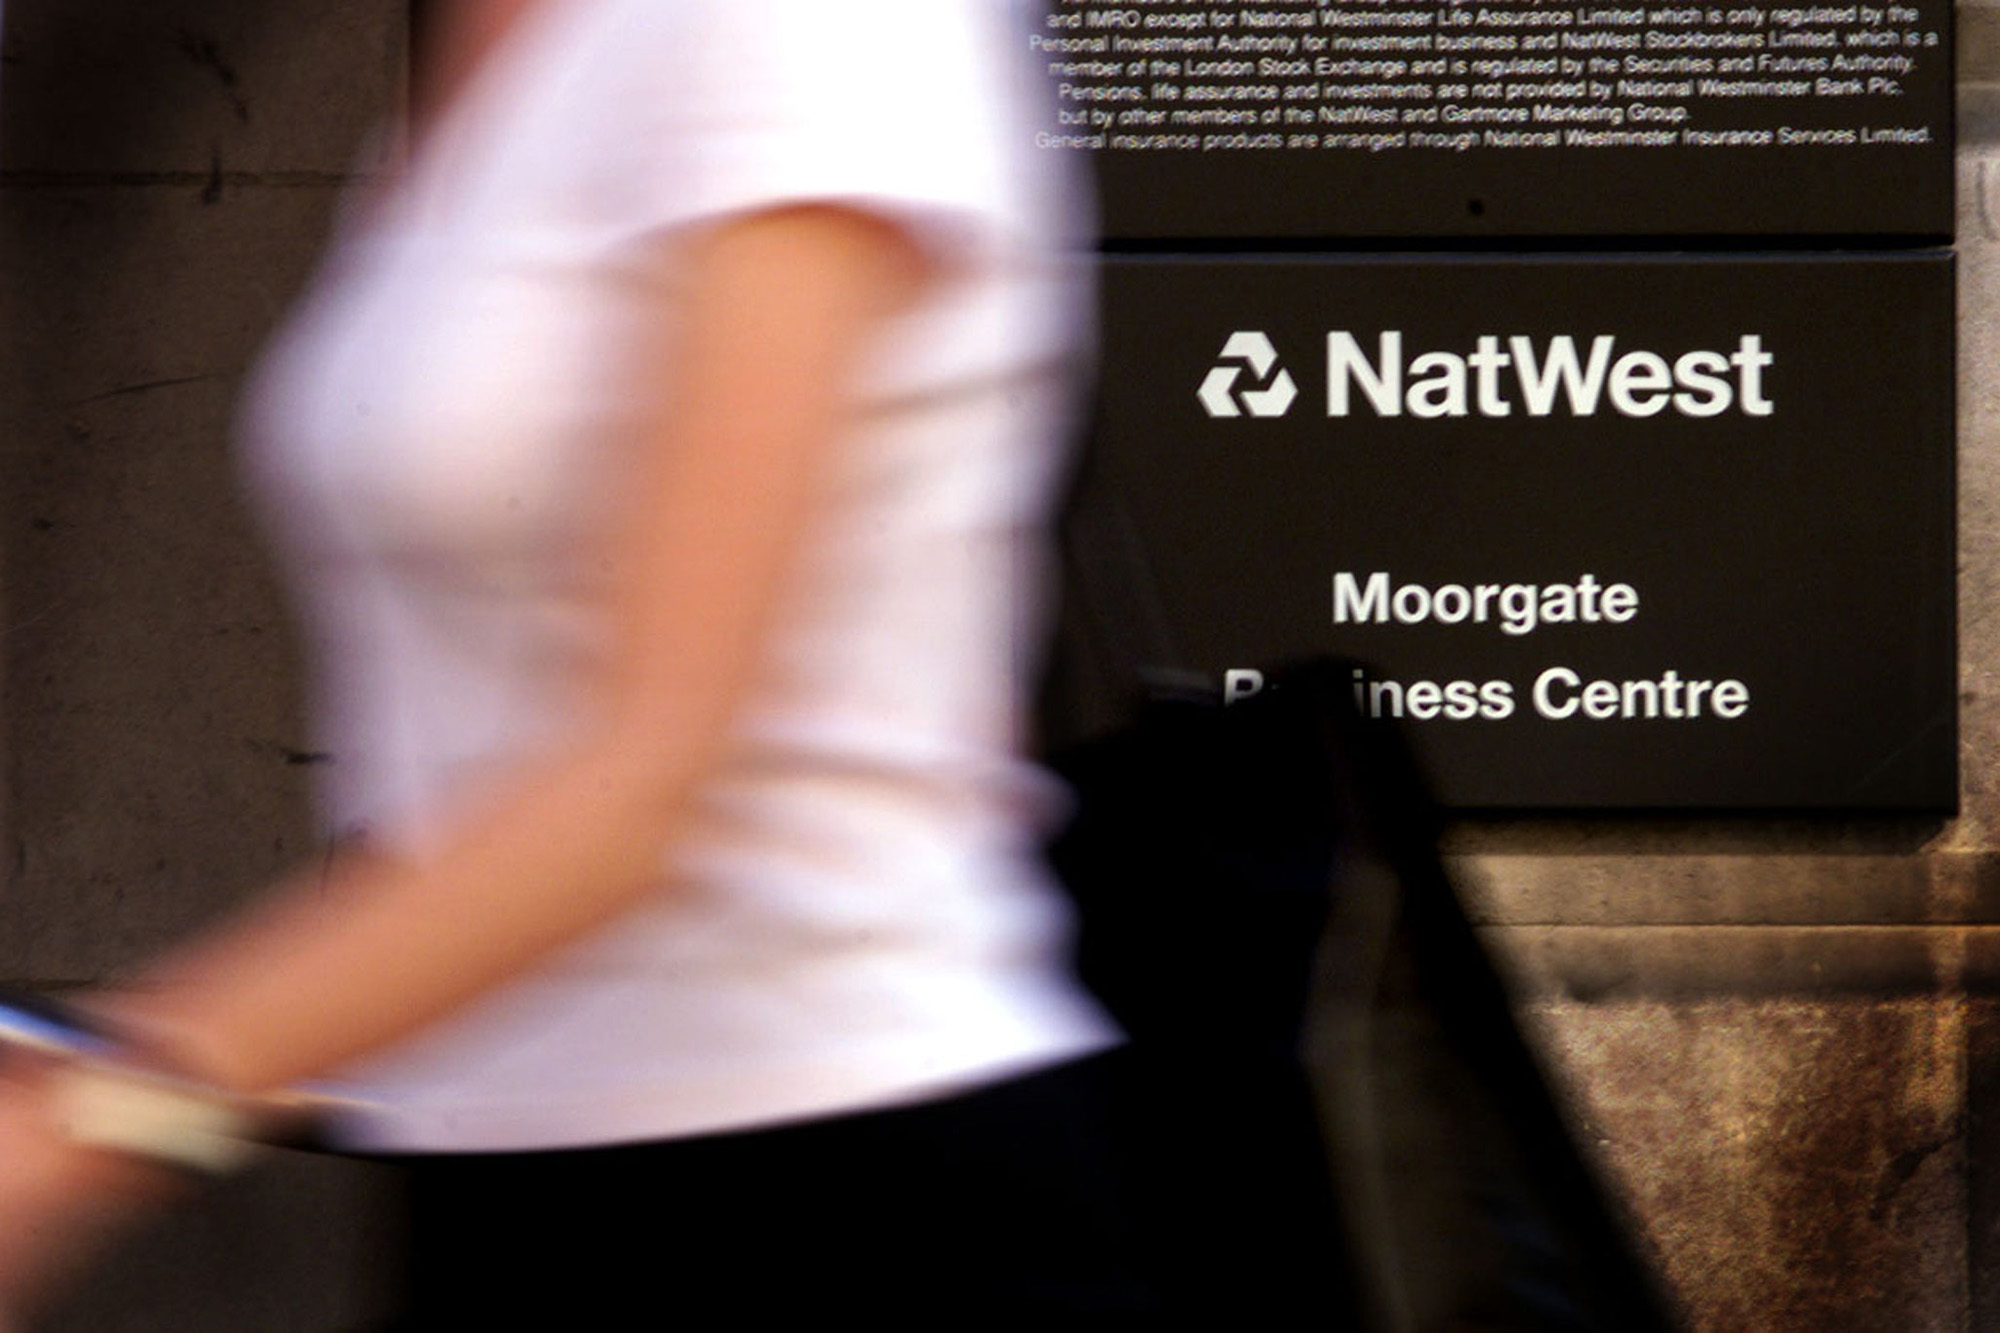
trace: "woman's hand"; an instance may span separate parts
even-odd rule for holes
[[[23,1317],[58,1288],[64,1278],[126,1223],[172,1197],[182,1186],[173,1173],[130,1157],[78,1145],[62,1135],[51,1113],[47,1068],[20,1069],[0,1080],[0,1333],[21,1333]]]

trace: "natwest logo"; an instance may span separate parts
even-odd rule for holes
[[[1327,415],[1345,417],[1359,400],[1379,416],[1409,415],[1422,418],[1512,415],[1517,405],[1529,416],[1593,416],[1604,403],[1625,417],[1649,417],[1671,409],[1689,417],[1714,417],[1733,410],[1752,417],[1771,416],[1775,405],[1765,391],[1764,373],[1775,361],[1756,334],[1741,335],[1733,351],[1698,349],[1667,355],[1645,349],[1621,350],[1612,335],[1590,337],[1586,351],[1567,333],[1540,341],[1527,336],[1478,335],[1470,352],[1433,350],[1406,357],[1401,331],[1380,332],[1372,356],[1350,331],[1327,334]]]
[[[1260,331],[1237,331],[1224,343],[1219,364],[1209,371],[1196,395],[1210,417],[1233,418],[1245,415],[1264,418],[1284,416],[1299,393],[1291,375],[1278,365],[1278,355],[1269,338]],[[1239,384],[1247,368],[1252,378],[1249,385]]]

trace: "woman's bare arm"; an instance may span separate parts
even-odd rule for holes
[[[837,207],[799,207],[731,220],[691,242],[687,304],[658,391],[673,407],[643,458],[612,554],[614,645],[604,677],[591,683],[594,725],[571,748],[536,763],[467,816],[438,853],[412,865],[357,859],[332,886],[294,887],[236,924],[179,952],[109,1006],[186,1070],[236,1090],[261,1091],[321,1072],[409,1033],[616,915],[657,886],[663,853],[692,790],[715,762],[755,666],[775,601],[811,523],[828,447],[843,427],[858,353],[884,318],[916,295],[927,274],[910,237],[882,220]]]

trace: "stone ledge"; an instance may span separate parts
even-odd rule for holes
[[[2000,927],[1765,927],[1761,926],[1645,927],[1538,926],[1482,928],[1480,933],[1522,1000],[1559,998],[1587,1004],[1621,1000],[1799,996],[1877,999],[1934,995],[2000,995]]]
[[[1942,868],[1926,857],[1875,855],[1663,855],[1491,856],[1452,859],[1471,914],[1482,924],[1521,926],[1542,924],[1621,926],[1936,924],[1941,913],[1962,910],[1941,900],[1935,883]],[[1944,924],[1962,924],[1962,915],[1946,915]]]
[[[1909,854],[1847,853],[1754,854],[1597,851],[1584,855],[1510,853],[1453,855],[1448,859],[1474,921],[1491,926],[2000,926],[2000,850],[1942,848]]]

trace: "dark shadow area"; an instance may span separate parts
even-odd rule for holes
[[[1126,725],[1056,756],[1079,796],[1078,814],[1051,854],[1080,908],[1079,970],[1131,1035],[1123,1135],[1142,1234],[1167,1308],[1186,1318],[1370,1329],[1664,1330],[1676,1326],[1630,1220],[1578,1146],[1437,855],[1438,817],[1400,733],[1353,712],[1347,663],[1321,662],[1285,671],[1256,695],[1232,704],[1190,695],[1155,697]]]

